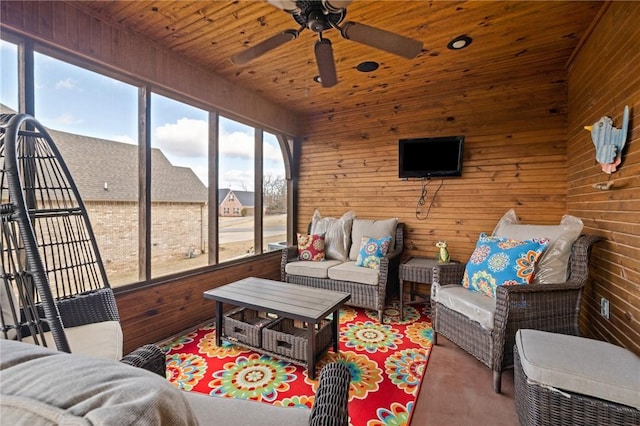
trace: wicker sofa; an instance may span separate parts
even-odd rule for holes
[[[282,281],[306,286],[350,293],[351,297],[347,303],[353,306],[371,309],[378,312],[378,319],[382,323],[385,304],[391,293],[398,290],[398,270],[404,245],[404,224],[398,222],[395,218],[384,220],[375,220],[354,218],[352,222],[352,228],[346,230],[350,236],[346,250],[349,256],[342,259],[330,259],[323,262],[299,260],[298,255],[298,249],[295,245],[282,250],[281,263],[281,277]],[[381,258],[378,269],[372,269],[356,266],[356,260],[362,236],[380,238],[389,235],[393,236],[389,252]],[[314,228],[313,223],[309,227],[310,234]],[[348,219],[345,223],[349,226]]]
[[[16,341],[0,339],[0,417],[2,424],[65,424],[88,425],[215,425],[324,425],[346,426],[348,422],[347,398],[351,376],[345,364],[330,363],[323,366],[312,409],[301,407],[282,407],[254,401],[215,397],[194,392],[183,392],[158,375],[111,360],[60,352],[43,347]]]

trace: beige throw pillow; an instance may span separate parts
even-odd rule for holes
[[[325,258],[331,260],[337,260],[344,261],[348,260],[349,249],[351,242],[351,235],[352,223],[355,217],[355,211],[348,211],[339,218],[327,217],[323,218],[318,210],[316,209],[312,218],[311,230],[310,231],[311,234],[320,235],[324,234],[325,254]]]
[[[389,253],[395,249],[395,233],[398,222],[398,218],[392,218],[384,220],[379,220],[359,219],[354,219],[351,235],[351,248],[349,254],[349,259],[355,261],[357,260],[361,242],[363,237],[369,237],[377,239],[388,236],[391,236],[391,242],[389,246]]]
[[[499,237],[505,237],[516,240],[524,240],[541,237],[549,238],[550,242],[536,266],[533,284],[542,284],[561,283],[566,281],[570,272],[569,263],[572,246],[583,230],[583,223],[579,218],[569,215],[563,215],[559,225],[538,225],[520,224],[515,212],[512,208],[501,218],[494,230],[493,235]]]

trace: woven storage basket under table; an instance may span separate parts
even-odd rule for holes
[[[308,325],[300,321],[294,320],[287,318],[280,318],[262,329],[262,347],[267,350],[293,359],[302,360],[307,360],[308,338]],[[332,341],[332,321],[328,320],[323,320],[315,326],[318,328],[314,334],[316,341],[317,352],[319,353],[326,349]]]
[[[275,320],[270,318],[266,312],[257,311],[252,309],[239,307],[223,315],[223,336],[255,347],[260,347],[262,342],[262,329]]]

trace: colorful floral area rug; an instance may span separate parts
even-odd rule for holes
[[[404,321],[399,320],[399,305],[396,301],[386,308],[384,315],[384,325],[377,322],[377,312],[345,306],[340,312],[339,354],[330,350],[318,361],[317,372],[327,363],[335,361],[348,365],[352,375],[348,407],[351,426],[408,425],[425,371],[432,344],[432,328],[426,305],[420,304],[404,307]],[[215,343],[215,325],[211,324],[167,343],[167,378],[176,386],[186,391],[193,391],[220,397],[250,399],[283,406],[312,406],[318,380],[310,380],[304,367],[260,354],[226,342],[219,348]]]

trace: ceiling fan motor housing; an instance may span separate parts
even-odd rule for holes
[[[333,10],[329,10],[323,7],[322,2],[318,1],[297,1],[296,4],[299,8],[292,15],[295,21],[299,24],[308,28],[312,31],[318,33],[332,28],[340,23],[346,15],[346,9],[341,9],[337,11]]]

